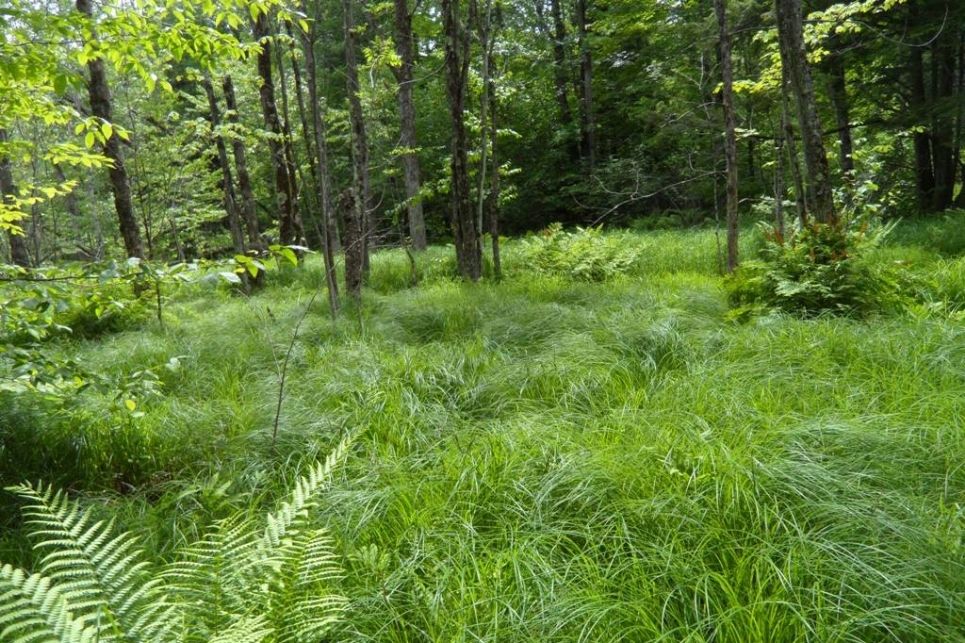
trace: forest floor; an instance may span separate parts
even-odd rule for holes
[[[960,641],[965,639],[965,334],[961,320],[929,314],[884,316],[866,320],[766,316],[739,323],[730,319],[713,231],[620,233],[642,251],[628,275],[598,285],[529,272],[512,241],[506,246],[506,280],[469,286],[448,278],[451,249],[433,248],[421,260],[422,282],[410,288],[408,259],[398,250],[377,253],[362,308],[331,322],[321,294],[306,316],[291,355],[276,441],[272,437],[278,392],[278,369],[309,299],[324,284],[319,261],[269,276],[267,288],[247,299],[212,286],[191,286],[168,305],[164,326],[148,320],[128,330],[62,347],[91,370],[120,373],[149,368],[160,378],[158,395],[141,394],[134,414],[108,395],[86,394],[68,405],[14,404],[0,410],[0,422],[16,435],[0,458],[4,483],[40,478],[99,501],[123,527],[136,531],[160,560],[238,507],[258,507],[279,494],[307,462],[323,456],[347,432],[358,433],[351,453],[322,500],[321,517],[335,536],[345,574],[337,587],[350,601],[340,638],[387,641],[650,641]],[[965,237],[960,220],[901,224],[880,254],[885,261],[903,260],[922,274],[954,267],[965,290]],[[15,562],[29,556],[14,529],[0,540],[0,560]]]

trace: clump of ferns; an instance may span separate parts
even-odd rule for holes
[[[23,499],[25,522],[41,556],[35,574],[9,565],[0,566],[0,641],[7,643],[164,643],[169,642],[282,643],[320,640],[342,616],[347,602],[332,589],[340,573],[329,535],[311,525],[309,513],[336,466],[344,459],[351,443],[350,435],[298,480],[281,505],[262,522],[243,515],[218,524],[210,533],[184,550],[172,565],[159,569],[148,563],[133,534],[115,532],[112,521],[98,521],[63,493],[41,485],[19,485],[8,489]]]

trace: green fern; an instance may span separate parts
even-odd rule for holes
[[[86,626],[74,616],[65,597],[50,579],[38,574],[28,574],[9,565],[3,565],[0,569],[0,640],[9,643],[58,643],[88,643],[97,640],[96,628]]]
[[[151,567],[131,533],[114,534],[112,521],[99,521],[64,494],[42,486],[20,485],[8,489],[26,501],[23,511],[30,534],[44,554],[34,575],[7,565],[0,567],[0,640],[4,643],[77,643],[146,642],[299,643],[319,640],[339,619],[347,602],[331,590],[339,571],[331,540],[324,531],[309,527],[309,511],[352,443],[349,435],[328,457],[301,477],[275,512],[269,513],[263,526],[242,515],[223,522],[203,538],[183,550],[177,561],[162,572]]]
[[[90,511],[82,510],[63,493],[42,486],[20,485],[9,489],[27,501],[22,513],[40,552],[47,552],[40,562],[40,573],[58,586],[77,618],[89,625],[97,624],[101,641],[171,641],[176,623],[174,611],[161,590],[159,580],[152,580],[147,572],[148,566],[134,536],[127,534],[113,535],[112,522],[93,521]]]

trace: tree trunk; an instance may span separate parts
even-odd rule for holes
[[[931,147],[935,186],[932,197],[931,210],[939,212],[951,206],[954,193],[956,166],[955,162],[954,137],[955,119],[951,116],[957,105],[953,101],[955,94],[955,78],[957,33],[952,32],[943,35],[933,45],[932,51],[935,94],[931,110],[932,116]]]
[[[722,103],[724,115],[725,131],[726,194],[727,236],[727,271],[732,272],[736,269],[738,262],[738,170],[736,134],[736,118],[733,101],[733,78],[730,36],[727,25],[725,0],[714,0],[714,7],[718,25],[722,80]]]
[[[800,0],[775,0],[782,67],[787,70],[790,83],[796,101],[808,178],[808,187],[812,195],[811,207],[816,218],[823,223],[836,226],[839,220],[834,205],[829,166],[822,138],[822,131],[817,111],[811,74],[806,58],[806,51],[803,36],[803,18]]]
[[[832,104],[835,117],[835,124],[838,131],[839,141],[839,163],[845,184],[850,184],[853,177],[854,166],[852,157],[853,149],[850,121],[850,107],[847,93],[846,70],[841,52],[833,52],[828,59],[829,87],[829,96]]]
[[[325,138],[326,129],[318,94],[317,73],[314,51],[316,23],[312,23],[310,34],[303,34],[303,48],[307,73],[310,110],[312,121],[312,130],[318,164],[318,200],[321,210],[323,242],[323,256],[330,309],[333,316],[337,315],[339,308],[337,279],[334,261],[335,249],[333,237],[334,223],[334,213],[331,178],[329,165],[327,144]]]
[[[477,229],[481,240],[483,232],[488,155],[489,137],[489,111],[491,77],[492,49],[495,39],[491,33],[493,0],[486,0],[484,15],[479,17],[478,24],[478,34],[482,52],[482,90],[480,94],[480,151],[479,176],[477,196]]]
[[[499,163],[497,153],[497,140],[498,136],[497,123],[497,111],[498,105],[495,90],[495,83],[491,81],[488,88],[490,95],[491,119],[490,133],[492,162],[491,185],[488,201],[489,205],[489,230],[491,237],[493,275],[496,280],[502,279],[500,246],[499,241],[499,210],[500,188]]]
[[[774,205],[775,228],[779,238],[782,242],[785,237],[786,226],[784,212],[784,183],[785,179],[784,160],[784,139],[783,135],[779,135],[774,143],[775,167],[773,179]]]
[[[961,28],[959,38],[958,69],[957,98],[958,109],[956,115],[955,148],[955,163],[960,175],[961,186],[955,202],[955,207],[965,209],[965,164],[962,157],[962,151],[965,133],[965,28]]]
[[[354,186],[343,191],[340,197],[339,208],[342,216],[345,265],[345,290],[356,302],[360,301],[364,266],[363,261],[364,235],[362,227],[363,215],[361,206]]]
[[[916,184],[919,207],[923,210],[928,210],[931,206],[935,189],[935,180],[932,164],[931,144],[929,135],[927,131],[916,131],[913,136],[916,177]],[[917,121],[923,121],[924,117],[928,110],[924,79],[924,70],[922,48],[912,46],[909,50],[910,56],[909,70],[910,82],[910,105],[912,113]]]
[[[402,161],[406,194],[409,231],[412,247],[416,250],[425,250],[427,246],[426,232],[422,202],[419,195],[421,187],[421,170],[417,152],[416,117],[413,96],[414,43],[412,28],[412,16],[408,8],[408,0],[395,0],[395,48],[401,62],[395,73],[398,84],[398,98],[400,111],[401,133],[401,145],[405,151],[401,156]]]
[[[799,224],[802,229],[808,224],[808,214],[806,192],[801,171],[793,126],[791,120],[790,110],[786,87],[788,83],[786,70],[782,70],[781,98],[782,108],[782,134],[787,151],[795,193],[795,201]]]
[[[284,55],[282,47],[277,47],[275,51],[277,68],[279,75],[279,86],[282,110],[280,116],[281,123],[284,134],[283,143],[285,158],[288,168],[288,177],[292,184],[291,189],[295,195],[296,203],[296,214],[293,221],[296,243],[303,245],[307,243],[301,213],[305,210],[304,203],[304,194],[297,186],[306,184],[300,165],[297,161],[295,152],[294,139],[292,131],[288,95],[288,84],[285,72]]]
[[[464,118],[464,111],[469,61],[469,40],[460,18],[458,0],[442,0],[442,9],[445,39],[445,70],[447,95],[452,129],[450,170],[451,174],[450,200],[451,208],[451,221],[459,270],[463,278],[476,282],[481,276],[481,245],[471,207],[468,168],[468,141]]]
[[[260,12],[254,22],[253,34],[261,47],[257,57],[257,69],[261,82],[259,90],[261,105],[266,128],[269,134],[268,142],[274,174],[277,197],[279,228],[279,239],[282,244],[294,244],[297,240],[298,228],[297,191],[293,170],[289,164],[283,128],[277,110],[272,72],[272,58],[268,16]]]
[[[565,45],[567,36],[560,0],[550,0],[550,5],[553,24],[553,34],[554,78],[556,99],[560,110],[560,120],[562,128],[568,132],[572,129],[573,118],[567,94],[568,74]],[[570,146],[571,153],[574,157],[579,152],[575,146]]]
[[[241,210],[247,231],[250,246],[258,250],[264,249],[264,244],[261,238],[257,216],[256,206],[250,176],[248,172],[245,145],[239,133],[232,137],[232,148],[241,196]],[[222,87],[227,107],[226,120],[234,126],[238,126],[240,122],[233,84],[231,77],[227,75],[223,78]]]
[[[236,254],[242,254],[246,251],[243,233],[234,188],[234,183],[224,141],[219,129],[221,121],[221,117],[216,95],[209,76],[205,74],[202,83],[207,96],[212,131],[215,141],[218,158],[222,173],[222,184],[224,196],[224,204],[227,215],[232,241],[233,249]]]
[[[357,59],[357,36],[354,17],[354,0],[342,0],[343,14],[343,27],[345,43],[346,78],[352,136],[353,184],[355,188],[357,207],[362,211],[361,232],[361,247],[363,272],[367,274],[369,267],[369,245],[373,227],[369,208],[370,204],[369,161],[368,143],[360,94]]]
[[[14,182],[11,161],[8,155],[3,155],[0,159],[0,196],[7,207],[12,207],[18,191]],[[25,240],[23,235],[8,231],[8,239],[12,264],[27,267],[31,264]],[[5,143],[9,140],[5,129],[0,128],[0,143]]]
[[[103,154],[113,162],[108,172],[114,199],[115,208],[127,256],[143,258],[144,254],[138,225],[134,215],[130,189],[123,157],[120,138],[117,132],[113,132],[104,145]],[[104,62],[101,58],[94,58],[87,63],[89,76],[88,89],[92,115],[108,123],[112,122],[111,96],[108,84]],[[93,33],[93,13],[91,0],[76,0],[76,9],[91,21],[91,33]]]
[[[584,159],[590,172],[594,169],[596,152],[593,97],[592,86],[592,57],[587,34],[587,0],[576,0],[576,10],[575,14],[579,39],[580,61],[581,148]]]

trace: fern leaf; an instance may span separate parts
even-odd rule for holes
[[[76,617],[88,625],[99,625],[100,641],[109,641],[117,637],[130,642],[174,640],[176,617],[174,609],[167,601],[158,580],[151,580],[136,539],[128,533],[115,534],[112,522],[94,522],[89,513],[67,497],[65,493],[41,486],[21,485],[8,489],[28,502],[23,512],[32,537],[38,541],[36,548],[47,553],[40,561],[40,573],[56,584]]]
[[[333,471],[344,458],[350,446],[354,436],[350,434],[344,438],[323,462],[318,463],[310,469],[308,473],[297,480],[293,490],[275,513],[268,514],[266,527],[262,537],[262,549],[267,552],[280,545],[283,538],[296,521],[306,515],[308,507],[315,501],[315,495],[329,480]]]
[[[0,569],[0,641],[7,643],[91,643],[98,639],[96,630],[74,617],[64,596],[50,579],[38,574],[30,574],[9,565],[3,565]]]
[[[240,618],[223,630],[217,635],[210,639],[209,643],[260,643],[268,638],[272,633],[271,629],[263,616]]]

